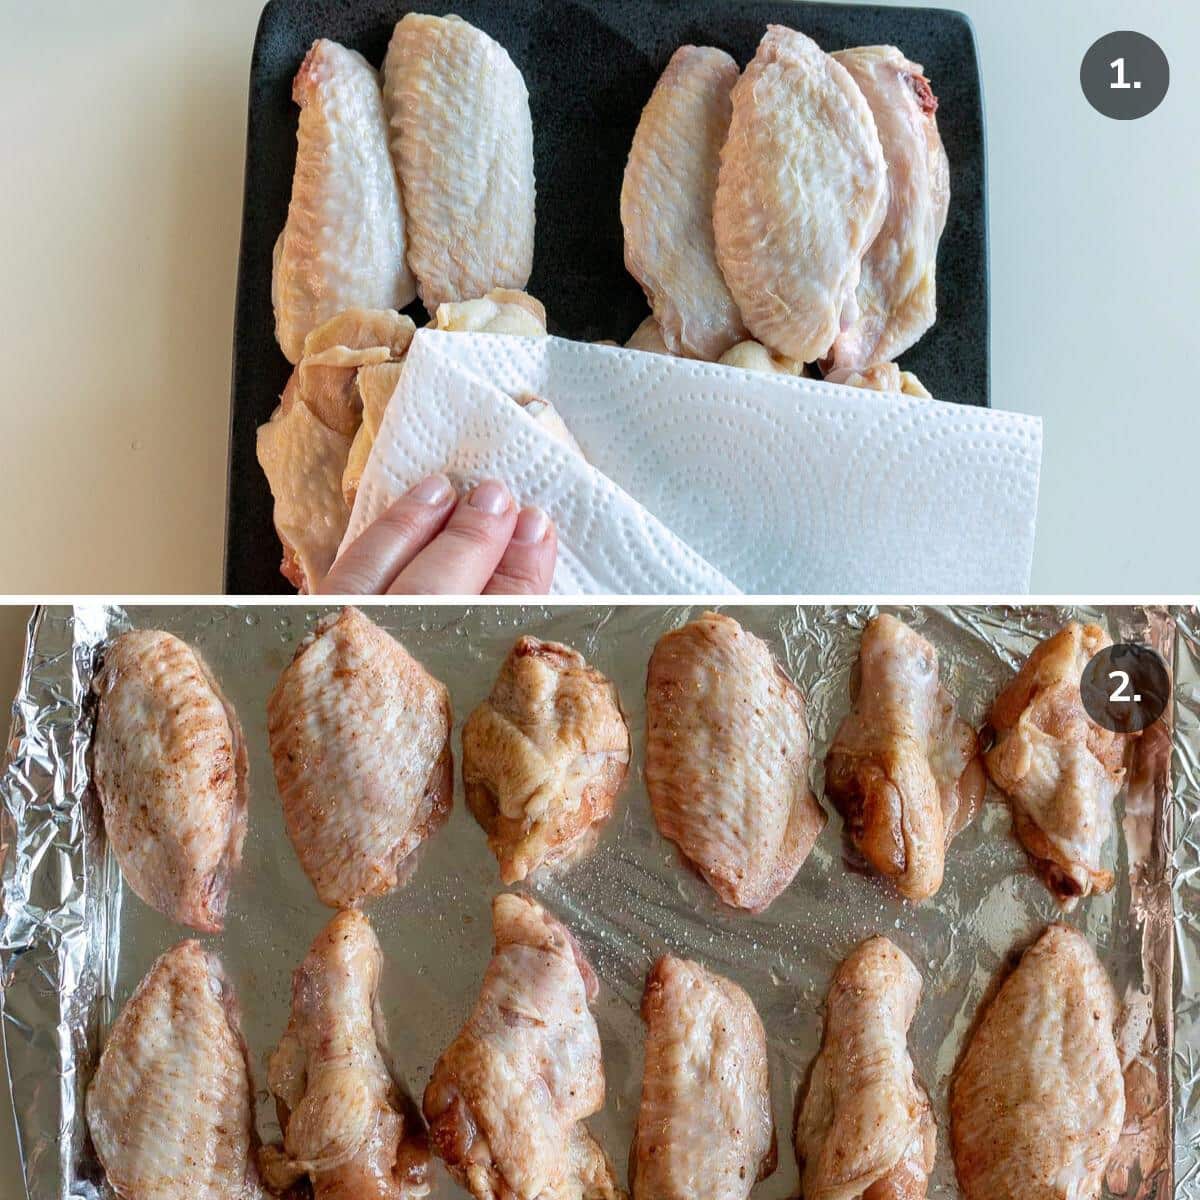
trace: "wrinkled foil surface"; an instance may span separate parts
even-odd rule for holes
[[[645,668],[656,639],[700,610],[665,607],[377,607],[371,613],[451,688],[457,754],[464,717],[483,699],[510,644],[523,632],[573,644],[617,684],[633,737],[633,764],[616,813],[594,853],[570,871],[532,888],[576,932],[602,981],[596,1007],[608,1085],[607,1106],[589,1122],[623,1173],[639,1099],[643,1034],[638,1008],[645,973],[666,950],[695,958],[741,983],[756,1001],[768,1033],[781,1167],[753,1193],[757,1200],[781,1200],[799,1192],[791,1135],[795,1098],[820,1041],[824,995],[837,964],[861,938],[884,932],[913,958],[926,983],[910,1036],[912,1055],[939,1117],[938,1157],[929,1196],[958,1196],[948,1142],[947,1091],[953,1067],[984,991],[1047,922],[1063,918],[1011,836],[1006,805],[991,802],[950,848],[944,885],[932,902],[912,907],[859,867],[835,814],[791,887],[760,917],[725,910],[654,829],[642,778]],[[239,995],[257,1085],[259,1130],[267,1141],[279,1132],[265,1087],[265,1060],[287,1023],[291,972],[331,913],[317,902],[285,836],[266,743],[265,700],[294,648],[324,609],[294,606],[114,608],[39,609],[33,616],[0,792],[2,1035],[24,1175],[30,1199],[111,1196],[86,1137],[82,1099],[107,1027],[156,956],[187,934],[124,891],[88,789],[91,678],[106,638],[130,626],[166,628],[198,647],[241,716],[250,752],[250,828],[224,934],[203,940],[222,955]],[[1130,1118],[1105,1189],[1111,1197],[1200,1200],[1200,620],[1194,610],[959,607],[894,610],[933,642],[962,715],[977,725],[1031,647],[1071,617],[1099,620],[1116,640],[1149,642],[1174,666],[1175,710],[1137,742],[1114,838],[1119,884],[1064,918],[1088,933],[1126,1006],[1121,1034]],[[418,1099],[433,1066],[472,1006],[490,951],[489,900],[501,885],[483,835],[464,808],[459,781],[453,816],[425,848],[411,884],[367,907],[385,952],[382,1001],[398,1074]],[[813,742],[812,783],[820,797],[824,751],[849,703],[848,684],[862,627],[875,608],[761,607],[731,609],[745,626],[767,639],[806,695]],[[438,1166],[434,1200],[463,1195]]]

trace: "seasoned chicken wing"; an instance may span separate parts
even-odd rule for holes
[[[746,1200],[757,1181],[774,1172],[777,1154],[769,1085],[766,1035],[752,1001],[740,987],[693,962],[664,956],[650,972],[642,1002],[642,1015],[647,1027],[642,1095],[631,1159],[633,1200]]]
[[[922,978],[908,957],[885,937],[877,936],[865,940],[843,962],[836,973],[827,998],[823,1041],[797,1119],[795,1145],[802,1168],[802,1196],[810,1200],[923,1200],[936,1151],[936,1128],[928,1096],[916,1079],[906,1039],[922,993]]]
[[[883,226],[865,255],[856,296],[858,317],[840,333],[831,353],[835,366],[861,369],[896,358],[915,343],[936,320],[936,264],[938,245],[947,220],[950,191],[949,163],[936,124],[937,101],[920,65],[912,63],[894,45],[846,49],[831,56],[849,72],[870,105],[887,164],[888,206]]]
[[[248,1200],[262,1196],[254,1163],[253,1092],[235,999],[217,956],[204,950],[197,941],[184,941],[161,956],[135,990],[113,1025],[86,1096],[86,1117],[92,1140],[111,1187],[122,1200],[179,1200],[183,1195],[198,1200]]]
[[[1101,854],[1112,827],[1113,801],[1123,785],[1126,736],[1096,726],[1083,708],[1080,690],[1081,676],[1090,659],[1112,643],[1101,627],[1073,622],[1036,647],[1015,678],[996,700],[989,719],[997,740],[985,759],[989,775],[1011,801],[1015,833],[1031,858],[1034,869],[1063,906],[1071,909],[1080,897],[1109,890],[1113,884],[1113,872],[1101,866]]]
[[[957,1174],[965,1200],[1099,1200],[1105,1171],[1121,1134],[1125,1107],[1124,1085],[1113,1032],[1117,1002],[1106,972],[1082,933],[1057,924],[1049,926],[1024,956],[983,1012],[954,1074],[950,1091],[951,1140]]]
[[[874,868],[892,879],[903,895],[912,900],[925,900],[940,888],[948,843],[983,800],[986,782],[975,731],[955,715],[956,699],[940,686],[936,651],[928,641],[895,617],[883,613],[868,623],[862,637],[853,706],[838,729],[826,759],[826,792],[842,814],[851,838]]]
[[[887,166],[871,110],[857,85],[843,66],[802,33],[771,25],[733,91],[731,125],[723,150],[713,214],[718,264],[753,337],[780,355],[806,363],[823,358],[844,324],[852,324],[863,256],[879,232],[887,210]]]
[[[645,291],[666,344],[674,353],[711,361],[746,337],[745,327],[717,263],[712,220],[721,149],[727,136],[732,110],[730,94],[740,74],[737,64],[726,52],[710,47],[683,46],[674,53],[642,114],[626,166],[621,196],[626,266]]]
[[[399,309],[411,302],[416,292],[406,261],[405,225],[398,182],[388,149],[387,126],[377,72],[359,54],[325,38],[314,42],[296,76],[292,96],[301,109],[296,163],[287,221],[274,250],[272,290],[277,339],[287,359],[295,364],[302,356],[306,334],[337,314],[350,308]]]
[[[429,1193],[430,1157],[422,1124],[414,1106],[400,1094],[388,1061],[386,1029],[378,997],[383,954],[367,918],[356,910],[339,912],[320,932],[293,978],[291,1016],[286,1030],[268,1065],[268,1085],[275,1096],[284,1135],[283,1145],[264,1148],[261,1157],[264,1178],[273,1190],[281,1192],[308,1175],[315,1200],[414,1200]]]
[[[455,1179],[478,1200],[615,1200],[623,1195],[606,1156],[582,1121],[604,1105],[605,1084],[598,1031],[589,1007],[597,992],[597,979],[568,930],[532,899],[503,893],[493,901],[494,950],[475,1007],[458,1036],[438,1060],[422,1101],[433,1147]]]
[[[624,780],[630,757],[630,739],[613,684],[570,647],[525,636],[511,648],[488,698],[470,714],[463,731],[463,774],[467,804],[487,834],[504,883],[518,882],[543,865],[568,863],[587,851],[612,813],[615,797]]]
[[[698,870],[726,904],[760,913],[786,888],[809,853],[826,820],[808,785],[809,741],[803,698],[772,656],[769,647],[729,617],[710,612],[660,639],[650,660],[647,682],[647,735],[645,779],[658,828]]]
[[[391,151],[400,180],[408,225],[409,259],[423,304],[431,314],[444,302],[471,300],[497,288],[524,289],[531,273],[534,247],[535,195],[532,124],[525,81],[505,50],[486,34],[460,18],[408,13],[395,27],[384,65],[384,96],[391,129]]]
[[[121,635],[108,646],[92,687],[99,698],[93,747],[93,781],[102,809],[106,834],[126,882],[142,900],[173,920],[205,932],[219,932],[223,926],[232,875],[240,863],[247,822],[247,758],[239,720],[200,656],[180,639],[161,631],[137,630]]]
[[[415,864],[414,852],[447,818],[452,800],[451,709],[448,691],[386,633],[355,608],[322,617],[281,676],[268,702],[269,742],[287,830],[302,865],[322,901],[332,907],[348,907],[399,886]]]

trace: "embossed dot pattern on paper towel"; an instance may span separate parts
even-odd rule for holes
[[[571,515],[571,527],[559,531],[565,559],[555,588],[573,591],[580,563],[594,579],[665,580],[667,593],[685,593],[696,555],[743,591],[757,593],[1023,592],[1028,587],[1041,455],[1041,423],[1037,418],[886,394],[557,339],[529,339],[421,331],[417,336],[398,395],[404,405],[390,409],[362,486],[374,509],[360,503],[350,531],[416,478],[415,470],[448,462],[475,479],[485,467],[508,481],[522,501]],[[505,395],[534,394],[553,403],[582,447],[593,471],[534,425]],[[683,545],[692,548],[693,559],[664,560]]]

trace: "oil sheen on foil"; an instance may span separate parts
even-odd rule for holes
[[[835,814],[790,888],[760,917],[725,910],[654,829],[642,777],[645,667],[656,639],[696,613],[684,608],[544,608],[377,607],[370,613],[449,686],[454,706],[456,760],[462,721],[487,693],[508,647],[522,632],[570,643],[617,684],[634,743],[631,770],[613,819],[592,856],[532,890],[577,933],[602,982],[595,1010],[604,1048],[608,1103],[590,1124],[620,1168],[626,1160],[640,1093],[643,1032],[638,1010],[645,974],[657,956],[668,951],[698,959],[747,988],[768,1030],[781,1167],[753,1193],[762,1200],[796,1196],[799,1181],[791,1140],[795,1099],[821,1038],[823,1000],[834,968],[855,943],[878,931],[911,955],[926,983],[909,1039],[918,1073],[931,1093],[939,1123],[938,1156],[929,1196],[957,1196],[948,1142],[946,1098],[950,1074],[982,995],[1011,956],[1060,913],[1012,838],[1007,808],[995,798],[951,846],[943,887],[931,902],[914,907],[858,867]],[[123,610],[96,606],[34,613],[3,782],[3,881],[0,956],[4,979],[3,1043],[29,1196],[35,1199],[109,1196],[85,1135],[82,1098],[106,1029],[155,957],[186,934],[123,889],[88,792],[91,675],[105,639],[132,625],[169,629],[200,649],[240,714],[250,751],[250,828],[224,934],[203,940],[221,953],[237,989],[256,1076],[259,1130],[266,1141],[279,1135],[263,1065],[288,1020],[291,972],[331,913],[318,902],[285,836],[266,740],[265,703],[275,680],[323,608],[164,607]],[[937,646],[944,682],[958,695],[960,712],[977,725],[1030,648],[1072,616],[1099,620],[1115,639],[1151,642],[1175,668],[1175,710],[1139,741],[1114,838],[1118,885],[1065,918],[1088,933],[1128,1008],[1122,1032],[1131,1119],[1108,1184],[1112,1197],[1200,1197],[1200,621],[1192,610],[967,608],[896,610]],[[410,885],[366,908],[386,954],[382,994],[396,1070],[418,1100],[436,1059],[470,1011],[490,952],[489,900],[500,887],[495,863],[462,801],[460,782],[452,818],[426,847]],[[847,683],[870,608],[738,607],[732,615],[768,641],[807,697],[813,749],[812,783],[821,796],[821,760],[849,700]],[[438,1166],[434,1200],[463,1195]]]

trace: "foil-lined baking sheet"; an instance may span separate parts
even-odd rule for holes
[[[884,932],[909,954],[925,976],[924,996],[910,1034],[914,1062],[933,1099],[939,1123],[938,1160],[929,1196],[957,1196],[948,1142],[946,1097],[950,1074],[979,1002],[997,973],[1059,912],[1011,837],[1006,805],[991,802],[950,848],[943,887],[931,903],[913,907],[860,868],[835,814],[791,887],[760,917],[725,910],[654,829],[642,778],[645,668],[656,638],[696,614],[681,607],[374,607],[372,614],[448,685],[454,702],[456,754],[462,720],[483,699],[512,640],[526,632],[572,644],[617,683],[633,738],[633,767],[614,817],[595,852],[571,870],[532,889],[577,933],[603,984],[596,1008],[608,1082],[607,1106],[590,1123],[618,1165],[624,1166],[640,1094],[642,1030],[637,1010],[646,970],[665,950],[696,958],[741,983],[755,1000],[768,1031],[781,1168],[755,1191],[756,1199],[780,1200],[799,1191],[791,1130],[796,1094],[819,1044],[823,998],[837,963],[862,937]],[[89,684],[105,639],[132,625],[167,628],[199,648],[241,716],[250,752],[250,828],[224,934],[203,940],[219,951],[237,988],[257,1080],[259,1130],[268,1141],[279,1134],[262,1064],[287,1023],[291,972],[330,913],[316,900],[285,835],[266,743],[265,704],[278,674],[323,609],[316,607],[91,607],[34,612],[1,787],[4,855],[0,923],[3,1046],[29,1197],[107,1197],[83,1124],[82,1099],[105,1031],[155,956],[187,934],[124,891],[88,792]],[[1174,667],[1175,707],[1137,743],[1113,845],[1119,883],[1065,918],[1088,933],[1127,1005],[1122,1034],[1130,1118],[1107,1193],[1127,1199],[1200,1198],[1200,622],[1194,610],[958,607],[895,610],[936,644],[945,682],[959,697],[961,714],[977,724],[1033,644],[1071,617],[1098,620],[1116,640],[1152,643]],[[472,1006],[490,951],[489,899],[499,888],[496,865],[461,799],[461,783],[452,818],[428,845],[408,887],[367,907],[387,957],[382,994],[397,1071],[418,1099],[434,1063]],[[848,702],[848,679],[870,608],[761,607],[730,610],[768,642],[808,697],[815,792],[821,796],[821,760]],[[438,1166],[434,1200],[463,1195]]]

